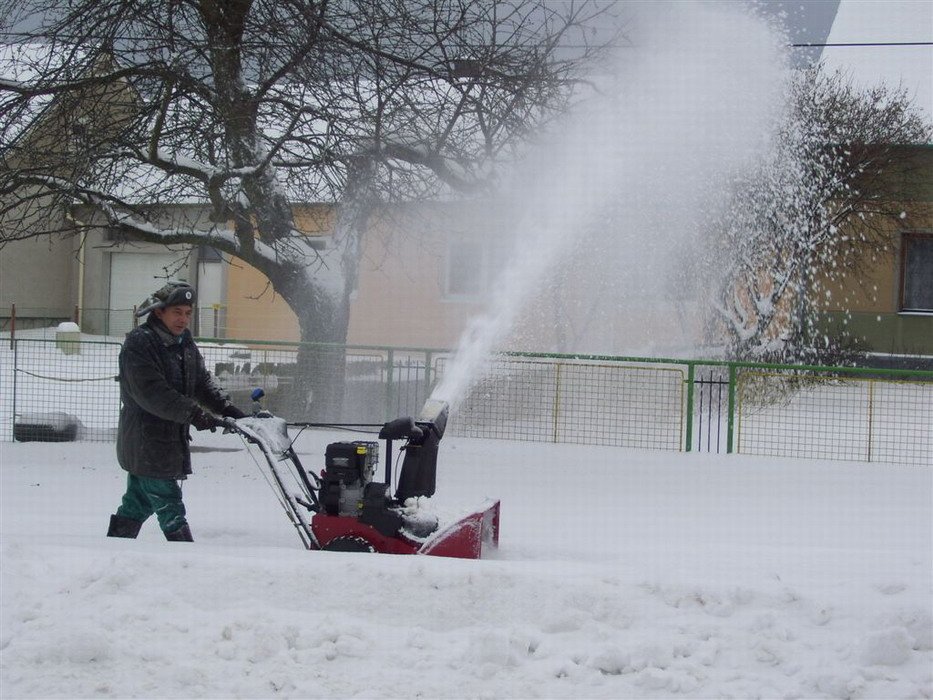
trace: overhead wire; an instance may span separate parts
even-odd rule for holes
[[[845,47],[900,47],[923,46],[933,46],[933,41],[869,41],[867,42],[797,42],[786,45],[792,48]],[[30,37],[38,39],[52,37],[46,37],[40,32],[26,32],[0,31],[0,37]],[[106,37],[111,40],[122,41],[137,41],[146,37],[114,35]],[[582,44],[560,44],[558,48],[571,49],[581,49],[592,48],[592,45]],[[269,42],[270,47],[283,45]]]

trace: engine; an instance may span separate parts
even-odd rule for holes
[[[447,402],[428,399],[417,419],[400,418],[385,424],[378,437],[387,441],[387,467],[385,481],[373,481],[379,458],[379,443],[362,441],[330,443],[325,449],[325,468],[321,474],[319,497],[320,510],[326,515],[355,517],[387,536],[396,536],[402,528],[415,537],[427,537],[437,526],[437,518],[431,514],[412,513],[412,505],[406,506],[407,500],[433,496],[435,491],[438,444],[445,431],[448,412]],[[405,456],[399,475],[398,486],[394,498],[389,495],[389,476],[392,454],[392,440],[406,439]]]
[[[375,442],[354,441],[332,443],[325,448],[325,469],[322,475],[322,485],[320,493],[321,506],[326,514],[358,516],[361,512],[365,487],[372,482],[379,459],[379,444]]]

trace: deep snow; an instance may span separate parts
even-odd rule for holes
[[[931,550],[931,469],[916,467],[654,452],[447,437],[441,444],[438,501],[450,505],[502,498],[501,548],[493,558],[477,561],[304,551],[242,443],[234,436],[196,434],[195,475],[184,485],[195,544],[166,543],[151,520],[137,541],[106,539],[103,533],[124,486],[110,443],[0,444],[2,588],[1,695],[5,697],[484,697],[827,697],[912,698],[933,696],[933,554]],[[318,467],[325,443],[357,437],[345,433],[306,432],[297,443],[306,465]]]

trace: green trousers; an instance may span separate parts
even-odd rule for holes
[[[167,479],[144,477],[128,474],[127,487],[120,506],[117,511],[117,515],[141,522],[145,521],[150,515],[155,514],[163,532],[167,533],[176,531],[187,523],[185,516],[186,510],[182,500],[182,491],[179,483],[171,479]]]

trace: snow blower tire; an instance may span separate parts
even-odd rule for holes
[[[362,537],[346,535],[337,537],[331,540],[321,548],[325,551],[348,552],[358,552],[373,553],[377,550],[371,543]]]

